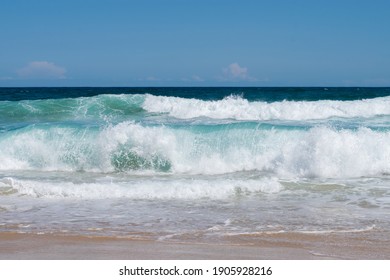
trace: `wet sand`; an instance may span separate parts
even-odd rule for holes
[[[375,244],[357,239],[350,239],[348,244],[344,242],[348,240],[337,240],[337,238],[328,238],[312,236],[289,236],[287,240],[283,235],[269,238],[257,237],[248,237],[234,238],[227,244],[215,244],[167,242],[111,238],[103,237],[66,236],[24,234],[12,233],[0,233],[0,259],[7,260],[14,260],[45,259],[49,260],[58,259],[69,259],[73,260],[84,259],[94,260],[101,259],[109,260],[114,259],[144,260],[161,259],[198,259],[202,260],[209,259],[267,259],[271,260],[294,259],[390,259],[390,244]]]

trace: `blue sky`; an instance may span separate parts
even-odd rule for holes
[[[390,86],[390,1],[302,0],[235,0],[23,0],[2,0],[0,11],[0,86]]]

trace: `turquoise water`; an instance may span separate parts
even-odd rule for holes
[[[295,232],[327,233],[332,232],[383,232],[387,237],[390,229],[389,211],[390,207],[390,88],[1,88],[0,96],[0,232],[16,232],[139,237],[163,240],[195,239],[208,242],[222,241],[224,237],[250,233]]]

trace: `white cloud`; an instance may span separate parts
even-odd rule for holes
[[[228,66],[228,67],[223,69],[223,72],[226,77],[234,78],[245,79],[247,76],[248,71],[246,67],[242,67],[237,63],[233,63]]]
[[[24,67],[18,70],[17,73],[21,78],[44,79],[64,79],[66,78],[65,73],[66,73],[66,69],[62,67],[58,66],[53,63],[45,61],[33,61]]]
[[[250,76],[248,72],[248,68],[240,66],[237,62],[230,64],[227,68],[223,68],[222,70],[223,74],[220,80],[227,81],[259,81],[258,79]]]

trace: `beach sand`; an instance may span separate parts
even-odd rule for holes
[[[172,259],[251,259],[288,260],[297,259],[301,260],[312,259],[390,259],[390,244],[383,244],[373,243],[366,239],[362,240],[357,237],[344,239],[339,237],[298,235],[290,234],[286,236],[282,235],[264,238],[260,237],[248,237],[232,238],[228,244],[210,244],[183,242],[163,242],[144,240],[137,240],[118,238],[73,236],[42,235],[11,233],[0,233],[0,259],[7,260],[28,260],[32,259],[41,260],[68,259],[72,260],[87,259],[93,260],[102,259],[106,260],[115,259],[142,260],[163,259],[167,260]]]

